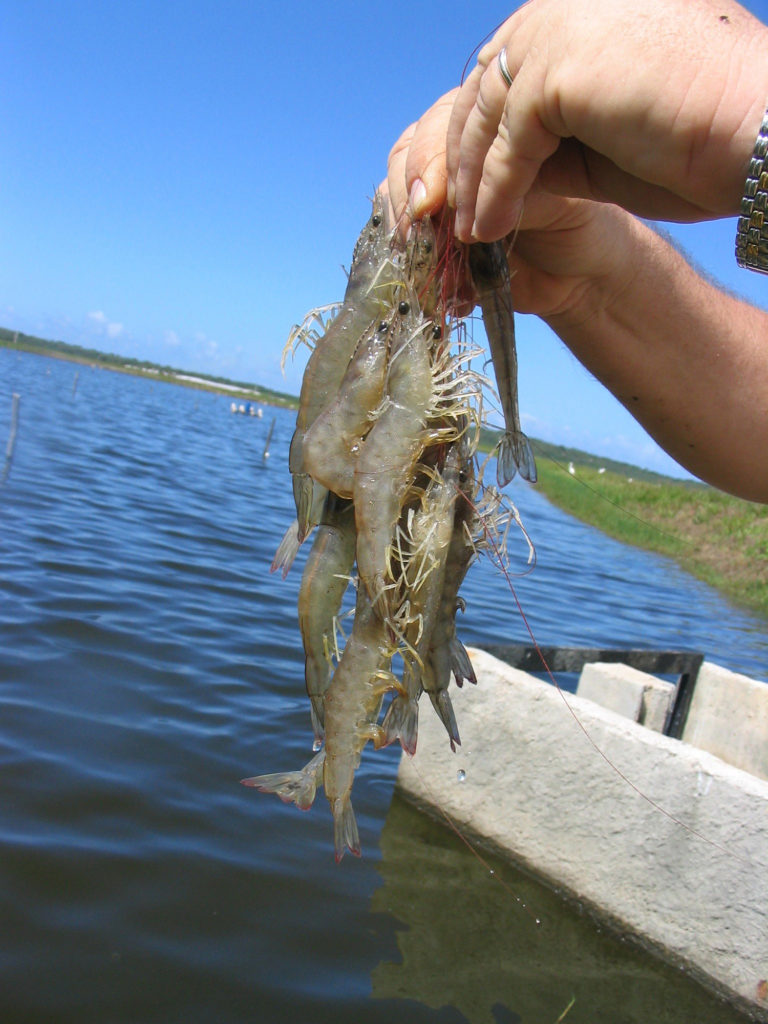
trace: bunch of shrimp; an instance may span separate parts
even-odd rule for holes
[[[298,415],[289,455],[296,511],[272,564],[287,573],[301,543],[315,533],[299,590],[299,614],[315,755],[302,770],[243,779],[243,783],[308,809],[322,784],[333,812],[336,859],[361,848],[350,796],[355,772],[368,740],[377,748],[397,741],[411,754],[416,750],[419,698],[426,691],[454,747],[461,741],[448,690],[450,680],[476,682],[469,658],[455,631],[461,582],[491,533],[497,558],[504,556],[505,528],[517,513],[496,488],[485,488],[475,460],[486,380],[469,366],[475,354],[452,311],[456,303],[446,293],[445,247],[428,217],[414,224],[404,244],[388,221],[386,203],[377,193],[372,212],[356,243],[343,303],[312,311],[290,334],[285,352],[304,342],[313,349],[304,374]],[[504,251],[485,246],[476,257],[470,249],[469,268],[490,335],[506,428],[499,451],[498,475],[501,486],[517,471],[535,480],[535,463],[518,421],[511,302],[496,294],[508,285]],[[340,651],[338,617],[348,586],[356,590],[352,629]],[[394,656],[399,654],[403,668],[400,678],[391,671]]]

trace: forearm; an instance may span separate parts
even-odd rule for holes
[[[750,500],[768,502],[768,314],[724,293],[701,278],[675,249],[645,225],[624,213],[623,264],[587,291],[569,310],[545,318],[582,363],[606,385],[666,451],[693,473],[717,487]]]

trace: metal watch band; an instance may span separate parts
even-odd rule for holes
[[[741,267],[768,274],[768,109],[763,117],[753,153],[749,166],[744,195],[741,201],[741,215],[738,219],[735,248],[737,264]]]

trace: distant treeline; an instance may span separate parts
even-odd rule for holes
[[[117,369],[142,375],[149,374],[169,379],[177,378],[181,375],[188,374],[214,386],[218,384],[263,396],[264,400],[283,405],[293,406],[297,403],[295,396],[251,383],[236,381],[223,377],[184,370],[161,364],[58,341],[53,341],[0,327],[0,346],[17,348],[22,350],[74,361],[94,364],[108,368]]]

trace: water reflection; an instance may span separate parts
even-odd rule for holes
[[[402,962],[381,962],[371,974],[374,998],[415,1000],[431,1008],[453,1008],[472,1024],[554,1024],[562,1015],[567,1024],[608,1021],[624,1024],[679,1024],[682,1020],[703,1024],[733,1024],[746,1020],[680,972],[605,933],[587,916],[564,904],[559,897],[510,865],[483,851],[484,866],[451,831],[411,806],[396,791],[381,836],[381,888],[373,895],[372,908],[392,915],[406,926],[396,934]]]

